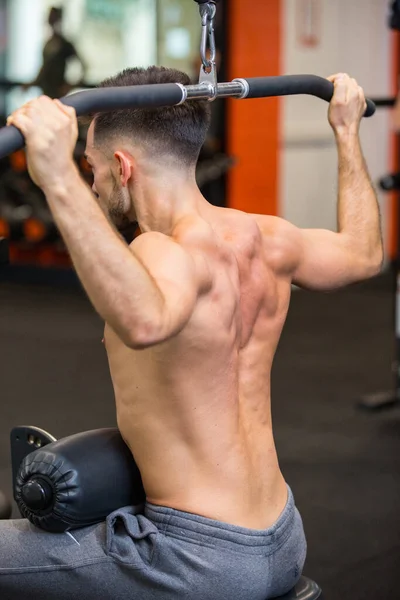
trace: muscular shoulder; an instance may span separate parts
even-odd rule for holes
[[[251,215],[260,230],[267,258],[275,270],[283,272],[291,272],[295,267],[297,260],[297,250],[299,246],[299,231],[297,227],[282,218],[268,215]]]
[[[270,237],[272,239],[284,236],[287,232],[294,226],[284,219],[280,217],[269,215],[252,214],[250,215],[255,222],[259,228],[263,235]]]
[[[240,236],[252,243],[261,242],[264,247],[268,249],[269,253],[273,252],[284,251],[287,246],[292,242],[295,227],[291,224],[283,219],[278,217],[267,215],[250,214],[239,211],[229,210],[227,224]]]

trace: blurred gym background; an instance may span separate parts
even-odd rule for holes
[[[392,1],[381,0],[219,0],[217,31],[219,79],[301,73],[325,76],[341,71],[350,73],[378,103],[377,115],[363,123],[361,133],[365,156],[380,199],[386,254],[384,274],[375,280],[328,296],[295,290],[288,322],[275,363],[272,382],[276,439],[284,473],[295,494],[308,533],[309,551],[306,573],[319,583],[331,600],[394,600],[399,598],[400,522],[398,503],[400,489],[399,334],[398,267],[398,192],[400,167],[395,109],[400,66],[398,33],[390,27]],[[23,150],[0,162],[0,236],[9,239],[10,265],[0,267],[0,488],[12,497],[9,432],[14,425],[33,424],[48,430],[56,437],[115,424],[113,394],[101,340],[103,326],[83,294],[42,194],[29,180]],[[196,3],[185,0],[0,0],[0,126],[13,109],[43,92],[55,97],[96,84],[126,67],[156,64],[180,68],[197,80],[199,69],[200,22]],[[247,211],[281,215],[301,227],[336,228],[337,162],[335,143],[327,119],[327,104],[310,96],[246,101],[215,101],[212,126],[198,166],[199,185],[210,202]],[[82,129],[75,159],[88,182],[91,176],[83,155],[85,133]]]

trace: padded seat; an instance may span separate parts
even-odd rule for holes
[[[287,594],[276,599],[277,600],[323,600],[322,592],[318,585],[314,582],[308,578],[302,577],[294,589]]]

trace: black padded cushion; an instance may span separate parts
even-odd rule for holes
[[[22,516],[38,527],[51,532],[63,532],[67,530],[87,527],[105,520],[110,513],[122,507],[141,504],[146,500],[139,470],[129,450],[117,428],[107,428],[80,433],[58,440],[28,454],[20,465],[16,478],[14,496]]]
[[[279,598],[275,600],[323,600],[322,591],[316,583],[309,579],[302,577],[294,589],[284,596],[279,597]]]

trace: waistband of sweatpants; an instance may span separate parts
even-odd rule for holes
[[[270,528],[263,530],[255,530],[229,524],[193,514],[162,506],[146,503],[144,509],[145,517],[155,524],[158,530],[166,536],[205,545],[242,550],[253,551],[258,554],[263,547],[266,552],[268,547],[273,551],[285,543],[292,531],[295,518],[295,502],[292,491],[288,485],[288,501],[278,520]]]

